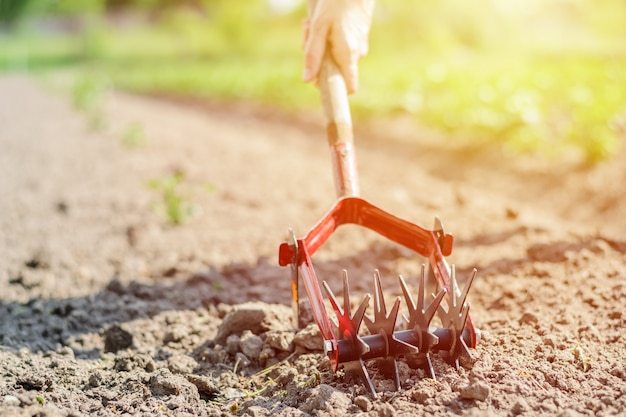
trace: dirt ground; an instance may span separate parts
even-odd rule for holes
[[[289,117],[267,109],[213,103],[193,104],[111,92],[105,101],[101,129],[91,129],[85,114],[74,109],[69,91],[49,81],[16,75],[0,77],[0,416],[167,415],[222,416],[393,416],[397,415],[598,416],[626,415],[626,215],[626,152],[597,167],[584,167],[571,154],[555,159],[514,155],[498,147],[443,138],[401,118],[358,127],[357,137],[362,196],[390,212],[429,228],[437,214],[456,241],[451,258],[462,282],[474,266],[480,271],[469,296],[472,319],[485,335],[468,363],[458,371],[434,354],[436,381],[399,359],[403,390],[398,392],[377,371],[375,362],[367,364],[381,398],[373,399],[364,386],[332,373],[314,326],[299,331],[291,327],[289,270],[277,266],[278,245],[286,239],[289,226],[302,236],[334,202],[331,170],[319,114]],[[317,274],[339,292],[342,268],[348,269],[356,302],[372,288],[372,271],[380,269],[388,296],[401,294],[396,275],[401,274],[415,286],[422,258],[358,227],[344,226],[314,258]],[[167,196],[171,203],[193,209],[182,225],[173,226],[163,212]],[[184,175],[174,195],[166,185],[175,173]]]

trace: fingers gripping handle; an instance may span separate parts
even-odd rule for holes
[[[330,52],[331,47],[328,43],[321,65],[317,83],[320,93],[322,106],[325,119],[328,143],[330,148],[336,193],[337,197],[358,196],[359,192],[358,176],[356,166],[356,155],[354,143],[352,122],[347,90],[345,81]],[[308,5],[309,16],[312,16],[316,0],[309,0]]]

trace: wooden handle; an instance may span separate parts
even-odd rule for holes
[[[342,142],[353,142],[353,129],[347,90],[345,81],[339,69],[330,55],[327,47],[321,66],[319,74],[318,83],[325,120],[326,124],[328,143],[332,146]]]
[[[336,193],[338,197],[359,196],[359,186],[351,116],[345,81],[337,66],[329,54],[327,49],[321,65],[318,81],[322,105],[326,123],[327,138],[331,155]]]
[[[346,84],[344,78],[330,53],[330,45],[327,45],[322,61],[318,77],[318,86],[320,93],[322,106],[326,124],[327,138],[330,149],[334,180],[337,197],[359,196],[359,184],[357,171],[352,122]],[[312,16],[317,0],[308,0],[308,15]]]

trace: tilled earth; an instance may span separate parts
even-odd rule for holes
[[[96,130],[86,114],[73,108],[69,91],[60,82],[7,75],[0,82],[0,416],[156,415],[265,416],[405,415],[600,416],[626,415],[626,278],[625,153],[596,167],[583,166],[573,154],[554,159],[509,154],[506,149],[437,136],[401,118],[360,127],[357,137],[363,196],[394,214],[428,227],[436,214],[455,237],[455,248],[449,261],[455,264],[461,285],[474,266],[480,271],[469,296],[472,317],[484,338],[458,371],[434,354],[435,381],[400,358],[401,392],[380,374],[374,361],[366,364],[380,397],[373,398],[363,384],[332,373],[315,326],[293,329],[289,271],[277,266],[277,250],[291,226],[302,236],[333,203],[332,172],[318,115],[287,116],[267,109],[229,104],[189,103],[108,92]],[[396,279],[400,273],[415,287],[423,259],[355,226],[345,226],[313,258],[318,275],[339,293],[342,269],[348,269],[355,307],[366,292],[373,293],[372,272],[380,269],[386,296],[402,295]],[[170,223],[177,212],[184,221],[180,226]]]

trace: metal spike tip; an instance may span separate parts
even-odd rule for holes
[[[440,305],[437,309],[442,322],[443,327],[449,329],[451,333],[451,345],[449,351],[447,352],[448,362],[454,365],[458,369],[460,356],[465,356],[471,358],[471,353],[463,337],[463,333],[469,314],[470,305],[467,301],[468,292],[477,274],[477,269],[473,270],[462,291],[458,291],[454,264],[452,270],[450,284],[450,298],[447,311]]]

